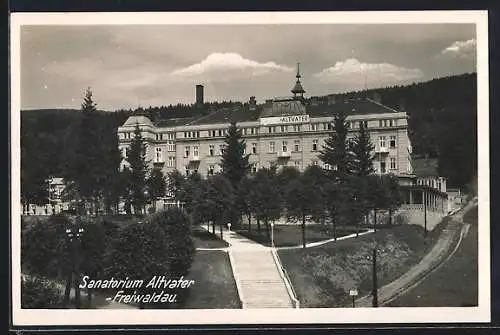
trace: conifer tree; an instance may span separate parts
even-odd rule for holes
[[[221,165],[223,173],[228,179],[234,188],[236,188],[238,183],[240,182],[250,169],[249,161],[249,154],[245,154],[245,142],[242,138],[241,133],[235,122],[232,122],[229,128],[225,141],[225,149],[222,158]]]
[[[351,172],[353,160],[347,142],[347,137],[348,129],[346,123],[346,114],[342,111],[335,115],[333,128],[334,128],[329,137],[325,140],[325,144],[320,152],[319,158],[326,164],[327,164],[332,168],[331,173],[337,179],[344,180]]]
[[[153,203],[153,207],[156,212],[156,201],[159,198],[164,196],[166,191],[166,186],[167,188],[165,177],[161,170],[157,168],[153,168],[149,177],[147,180],[147,186],[148,194],[150,198]]]
[[[127,160],[129,164],[130,174],[129,176],[130,180],[129,186],[135,214],[141,213],[146,203],[147,198],[146,193],[147,178],[149,174],[149,165],[146,159],[146,145],[142,136],[141,131],[137,124],[134,131],[134,137],[131,142],[129,154]]]
[[[368,176],[374,172],[373,164],[374,156],[373,152],[375,147],[371,142],[369,134],[365,127],[361,122],[359,134],[355,136],[351,149],[353,157],[352,172],[356,175],[362,177]]]
[[[66,183],[70,184],[75,194],[87,204],[91,205],[90,212],[96,212],[99,199],[102,192],[102,186],[105,178],[103,175],[103,159],[102,133],[100,126],[96,121],[97,109],[92,97],[92,92],[89,87],[85,93],[84,99],[81,108],[82,113],[80,121],[74,135],[76,138],[76,145],[71,155],[68,170],[65,176]]]

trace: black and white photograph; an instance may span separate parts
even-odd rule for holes
[[[12,306],[14,323],[21,325],[361,323],[386,322],[485,322],[490,320],[488,38],[487,13],[479,11],[419,12],[165,13],[52,13],[12,14],[11,25]]]

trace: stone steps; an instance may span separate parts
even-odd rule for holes
[[[292,308],[293,306],[282,278],[281,277],[270,250],[260,250],[251,252],[239,249],[232,252],[232,256],[236,272],[243,295],[246,308]]]

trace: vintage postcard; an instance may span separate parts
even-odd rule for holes
[[[404,12],[64,13],[12,13],[11,18],[11,79],[12,313],[14,326],[147,325],[441,323],[490,321],[488,22],[487,11]]]

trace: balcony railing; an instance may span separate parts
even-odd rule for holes
[[[389,148],[387,147],[380,147],[376,148],[375,152],[378,153],[387,153],[389,152]]]
[[[288,150],[287,152],[280,151],[282,152],[277,152],[277,156],[283,158],[288,158],[292,155],[291,154]]]
[[[196,162],[196,161],[200,161],[200,159],[199,155],[193,155],[195,154],[189,156],[189,161]]]

